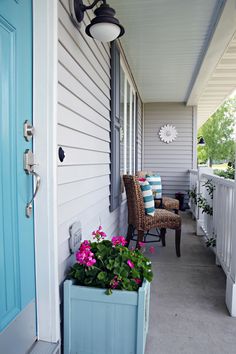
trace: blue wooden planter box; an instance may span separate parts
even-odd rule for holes
[[[128,291],[114,290],[112,295],[109,296],[105,294],[105,290],[96,288],[74,285],[71,280],[64,281],[64,354],[144,354],[149,318],[150,283],[146,281],[144,281],[138,292]]]

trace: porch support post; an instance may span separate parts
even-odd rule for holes
[[[198,170],[198,176],[197,191],[197,195],[203,193],[203,188],[201,183],[202,177],[200,176],[204,173],[213,175],[213,171],[212,168],[206,167],[199,167]],[[204,235],[204,233],[202,227],[204,223],[204,216],[200,208],[198,206],[196,225],[196,234],[199,236]]]
[[[36,154],[36,159],[38,163],[37,171],[41,177],[42,181],[39,192],[34,204],[35,226],[36,281],[37,309],[37,339],[44,342],[57,343],[60,341],[60,316],[58,262],[57,209],[57,123],[57,50],[58,32],[57,28],[58,20],[57,8],[58,4],[58,0],[33,0],[33,25],[34,65],[34,123],[36,134],[34,141],[34,150]]]
[[[232,248],[231,253],[232,251],[231,258],[231,265],[230,270],[227,276],[226,289],[226,304],[231,316],[236,317],[236,175],[235,177],[235,182],[234,203],[233,208],[234,212],[234,216],[231,224],[232,230]]]
[[[192,109],[192,124],[193,128],[192,133],[193,140],[192,151],[192,169],[196,170],[198,168],[197,153],[197,106],[193,106]]]

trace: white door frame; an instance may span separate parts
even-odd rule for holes
[[[57,217],[57,42],[58,38],[57,25],[58,18],[57,13],[57,0],[33,0],[33,110],[33,122],[35,129],[34,150],[36,154],[36,162],[38,165],[35,169],[41,178],[41,185],[34,204],[36,277],[37,318],[38,338],[40,340],[56,343],[60,340],[59,286],[58,269]]]

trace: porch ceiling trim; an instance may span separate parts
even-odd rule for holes
[[[208,118],[218,107],[232,92],[236,87],[236,0],[228,0],[225,5],[224,9],[220,18],[200,69],[190,94],[187,100],[187,105],[198,105],[198,127],[204,123]]]

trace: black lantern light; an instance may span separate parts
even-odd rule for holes
[[[200,146],[205,146],[205,141],[203,137],[201,136],[202,137],[198,137],[198,143],[196,143]]]
[[[97,3],[102,2],[102,4],[94,11],[95,17],[91,21],[91,22],[86,28],[86,34],[91,37],[99,41],[104,42],[110,42],[123,35],[125,31],[123,26],[119,22],[119,20],[115,18],[115,10],[108,5],[105,0],[95,0],[91,5],[87,6],[83,4],[83,0],[70,0],[70,6],[71,14],[73,21],[76,26],[80,26],[80,24],[84,17],[84,12],[88,10],[93,8]]]

